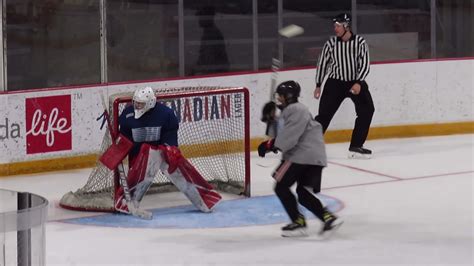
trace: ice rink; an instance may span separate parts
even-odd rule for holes
[[[371,160],[347,160],[347,143],[327,145],[329,164],[323,173],[322,199],[344,219],[344,225],[330,239],[322,240],[316,236],[321,224],[312,216],[308,216],[310,236],[305,238],[284,238],[280,236],[280,227],[288,222],[280,204],[273,194],[273,180],[269,175],[278,162],[278,155],[262,159],[252,153],[251,198],[224,195],[226,200],[211,214],[196,213],[181,193],[170,193],[146,197],[144,207],[153,209],[154,217],[153,221],[143,221],[130,216],[68,211],[58,207],[58,201],[63,194],[83,186],[91,169],[85,169],[0,178],[0,188],[36,193],[50,200],[49,220],[46,226],[46,265],[291,265],[473,265],[474,214],[473,209],[474,149],[474,135],[453,135],[449,136],[381,140],[367,141],[366,146],[375,152]]]

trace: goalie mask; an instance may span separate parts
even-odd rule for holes
[[[155,107],[156,103],[156,99],[155,94],[151,87],[144,87],[146,88],[139,89],[135,91],[133,97],[134,115],[135,119],[139,119],[142,116],[149,110]]]
[[[301,90],[300,85],[296,82],[292,80],[288,81],[286,81],[278,85],[276,92],[281,98],[283,98],[284,102],[278,103],[276,104],[280,105],[280,103],[284,107],[292,103],[294,103],[298,101],[298,97],[300,96],[300,92]]]

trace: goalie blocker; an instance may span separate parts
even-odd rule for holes
[[[215,206],[219,203],[222,198],[186,158],[183,157],[178,147],[161,145],[153,146],[146,143],[142,144],[138,155],[130,163],[130,169],[127,176],[127,182],[130,189],[131,199],[136,208],[151,185],[155,176],[157,171],[161,171],[181,192],[183,192],[196,208],[203,212],[211,212]],[[101,156],[100,161],[108,168],[112,170],[116,169],[132,148],[131,141],[124,136],[120,135],[116,144],[111,145],[107,151]],[[129,213],[129,209],[124,198],[124,191],[121,186],[116,189],[114,196],[114,202],[115,210],[121,212]]]

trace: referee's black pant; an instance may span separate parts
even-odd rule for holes
[[[306,165],[294,163],[287,161],[282,161],[278,168],[274,172],[273,176],[277,182],[274,189],[277,196],[280,200],[287,213],[292,221],[295,221],[301,213],[298,209],[298,202],[310,211],[322,221],[323,221],[324,208],[321,202],[314,194],[319,193],[321,188],[321,177],[323,166],[315,165]],[[298,196],[298,201],[290,189],[295,183],[297,183],[296,192]]]
[[[357,117],[355,121],[355,125],[352,134],[350,147],[362,147],[367,138],[374,111],[374,104],[366,82],[365,81],[361,82],[361,90],[359,94],[355,95],[350,92],[351,87],[356,82],[352,81],[348,82],[329,78],[326,82],[321,96],[318,115],[314,118],[323,126],[323,133],[326,132],[331,120],[345,98],[349,97],[354,102]]]

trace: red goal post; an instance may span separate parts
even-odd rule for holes
[[[176,88],[155,89],[157,101],[173,109],[179,121],[178,141],[181,152],[191,162],[207,181],[219,190],[235,194],[250,196],[250,155],[249,94],[248,89],[241,87],[184,87]],[[60,201],[60,206],[69,209],[91,211],[114,211],[113,200],[115,188],[119,185],[117,172],[109,170],[98,161],[89,176],[88,180],[84,186],[76,191],[65,194]],[[132,102],[133,91],[109,95],[109,111],[113,132],[118,132],[118,118],[123,109]],[[157,173],[153,185],[148,193],[175,191],[176,189],[163,174]],[[110,146],[111,142],[110,132],[106,131],[100,148],[100,155]]]

